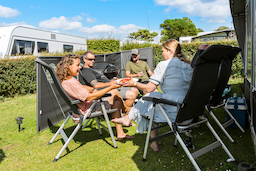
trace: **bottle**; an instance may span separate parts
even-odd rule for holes
[[[143,77],[143,71],[140,71],[141,75],[140,77]]]

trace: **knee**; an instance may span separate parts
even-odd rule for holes
[[[127,91],[126,96],[127,99],[136,99],[138,94],[138,90],[136,91]]]
[[[139,92],[140,91],[136,88],[132,87],[131,89],[132,93],[133,91],[136,96],[136,98]]]
[[[118,89],[112,89],[112,91],[111,89],[112,93],[116,95],[116,94],[120,94],[119,93]]]

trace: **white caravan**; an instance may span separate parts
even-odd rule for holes
[[[87,50],[87,46],[86,39],[83,37],[75,36],[48,31],[30,27],[22,26],[12,26],[8,27],[0,27],[0,59],[7,57],[12,57],[29,54],[33,55],[37,55],[42,52],[48,52],[52,53],[57,52],[70,52],[80,50]]]

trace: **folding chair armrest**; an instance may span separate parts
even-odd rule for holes
[[[82,102],[81,100],[74,100],[70,103],[73,104],[78,104]],[[108,97],[112,95],[109,93],[107,93],[101,97],[97,98],[99,99],[104,97]]]
[[[146,101],[152,101],[154,103],[163,103],[164,104],[176,106],[181,105],[181,103],[179,103],[169,100],[162,98],[150,96],[145,96],[141,98]]]
[[[70,102],[72,103],[70,104],[78,104],[82,102],[81,100],[74,100]]]

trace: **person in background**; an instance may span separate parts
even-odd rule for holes
[[[170,39],[162,44],[162,52],[163,60],[157,65],[153,75],[150,78],[148,84],[138,83],[131,81],[127,82],[126,86],[131,86],[136,87],[142,90],[147,93],[145,96],[152,96],[159,97],[180,103],[183,101],[186,95],[189,88],[192,76],[193,70],[190,64],[190,61],[187,60],[184,54],[181,53],[181,47],[177,40]],[[113,119],[112,122],[116,123],[120,123],[124,125],[129,125],[132,120],[137,122],[137,132],[142,133],[147,130],[148,124],[148,120],[142,117],[141,114],[147,115],[150,119],[152,110],[153,103],[149,101],[145,101],[141,98],[133,108],[132,108],[127,116],[120,118]],[[178,111],[178,107],[169,105],[162,104],[162,106],[171,121],[174,122]],[[155,108],[154,121],[157,122],[167,122],[163,116],[158,107]],[[151,148],[155,151],[159,151],[159,147],[157,141],[151,143]],[[151,136],[152,138],[157,136],[157,129],[151,131]],[[162,92],[153,92],[159,84]]]
[[[133,77],[137,78],[143,83],[148,83],[149,78],[148,75],[150,76],[154,74],[153,73],[148,65],[145,61],[139,60],[140,55],[138,49],[133,49],[131,52],[131,60],[127,62],[126,67],[126,77]]]
[[[121,100],[117,95],[119,90],[115,89],[120,87],[120,85],[114,84],[106,88],[102,89],[98,91],[91,87],[84,85],[83,85],[75,78],[73,77],[79,75],[79,72],[81,68],[80,63],[80,56],[78,55],[73,55],[69,54],[64,56],[58,64],[57,66],[56,73],[60,81],[63,88],[71,98],[71,99],[76,100],[81,100],[82,102],[78,104],[77,105],[83,115],[85,115],[89,108],[92,104],[94,100],[99,98],[111,90],[112,90],[113,98],[108,98],[108,102],[105,102],[106,109],[114,108],[119,110],[115,111],[117,112],[112,113],[112,118],[116,118],[121,117],[120,110],[125,108],[125,107],[122,102],[122,98]],[[130,136],[125,133],[124,132],[121,124],[116,123],[117,137],[119,141],[124,139],[127,138],[133,138],[133,136]],[[97,110],[101,110],[100,107],[100,102],[98,102],[96,106],[92,112],[96,111]],[[77,114],[73,114],[72,113],[73,117],[77,118],[80,116]]]
[[[94,87],[96,89],[104,88],[113,85],[111,84],[115,84],[118,82],[115,80],[109,80],[105,75],[98,71],[94,69],[93,68],[95,61],[95,56],[93,52],[91,51],[86,51],[83,56],[84,66],[82,70],[81,69],[82,73],[81,75],[84,80],[86,84],[86,85]],[[138,89],[134,87],[119,87],[118,89],[121,97],[126,100],[125,101],[124,103],[127,108],[127,109],[124,113],[126,114],[133,105],[134,102],[137,97],[138,93]]]

